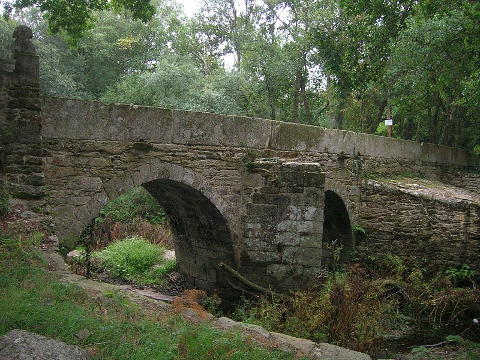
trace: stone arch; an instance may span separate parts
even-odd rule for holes
[[[206,178],[197,172],[179,165],[160,161],[154,161],[139,166],[128,173],[126,177],[116,178],[104,183],[103,187],[109,200],[112,200],[135,186],[140,186],[151,181],[161,179],[170,180],[187,185],[203,194],[220,212],[229,222],[233,221],[229,207],[222,197],[208,181]]]
[[[217,290],[222,294],[228,294],[225,290],[229,287],[221,272],[217,271],[218,263],[223,262],[235,268],[234,239],[232,213],[228,205],[215,189],[201,174],[175,164],[160,162],[153,162],[139,166],[122,177],[111,179],[102,183],[103,191],[92,198],[88,205],[81,209],[77,208],[76,216],[84,228],[97,215],[104,204],[136,186],[143,186],[163,207],[169,220],[175,239],[175,249],[180,272],[186,275],[196,287],[210,291]]]
[[[142,185],[163,207],[167,215],[174,237],[176,255],[179,271],[188,277],[195,287],[207,290],[222,290],[229,287],[216,266],[221,262],[226,263],[231,266],[235,263],[233,237],[230,231],[227,220],[210,200],[198,190],[181,182],[165,179],[158,179],[147,182]]]
[[[326,190],[325,195],[324,220],[323,229],[322,252],[322,263],[328,267],[332,266],[334,261],[334,251],[340,251],[340,261],[344,261],[348,259],[354,248],[354,241],[349,213],[343,199],[335,192],[331,190]]]

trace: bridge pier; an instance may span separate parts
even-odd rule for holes
[[[247,196],[246,212],[241,219],[243,231],[243,246],[240,270],[247,278],[265,286],[284,291],[305,287],[314,276],[322,271],[322,242],[325,175],[319,163],[308,163],[273,160],[257,160],[250,165],[250,173],[246,178],[256,178],[257,184],[248,184],[243,188]]]

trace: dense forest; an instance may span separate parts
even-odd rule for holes
[[[0,57],[6,57],[13,29],[19,22],[32,27],[40,57],[42,91],[48,95],[147,105],[267,118],[371,133],[384,134],[383,120],[392,116],[394,123],[394,137],[461,147],[480,153],[480,2],[471,0],[204,0],[194,17],[186,16],[181,5],[172,0],[132,1],[77,1],[14,0],[3,4],[4,17],[0,22]]]

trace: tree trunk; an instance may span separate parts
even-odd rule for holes
[[[292,114],[292,122],[297,123],[299,122],[299,114],[300,94],[301,82],[302,74],[300,70],[296,71],[293,93]]]
[[[303,104],[305,111],[306,118],[306,122],[311,124],[313,122],[313,118],[311,112],[306,91],[306,78],[307,77],[302,74],[301,78],[300,87],[303,103]]]
[[[265,81],[267,90],[267,94],[270,108],[270,119],[275,120],[276,118],[276,101],[274,93],[271,85],[269,80],[267,76],[265,76]]]

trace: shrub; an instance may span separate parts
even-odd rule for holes
[[[131,223],[136,218],[141,217],[146,219],[153,224],[160,224],[165,222],[166,220],[165,214],[162,208],[155,198],[153,198],[143,187],[136,187],[126,193],[107,203],[100,212],[101,217],[97,218],[97,222],[101,222],[105,220],[105,218],[109,218],[115,222],[126,223]]]
[[[384,122],[383,121],[379,123],[375,131],[375,135],[383,136],[387,136],[387,128]]]
[[[101,251],[95,252],[92,255],[94,259],[98,261],[101,267],[112,276],[118,278],[136,282],[142,284],[153,284],[159,282],[159,278],[175,268],[175,262],[163,260],[161,257],[165,249],[159,246],[151,244],[145,239],[138,237],[133,237],[118,241],[113,243]]]
[[[477,145],[473,147],[473,152],[475,155],[480,156],[480,145]]]
[[[377,348],[384,333],[393,325],[390,319],[394,318],[396,307],[396,300],[383,297],[384,289],[378,283],[367,278],[364,271],[359,266],[351,266],[347,272],[331,273],[322,287],[308,291],[296,292],[290,296],[278,299],[264,298],[253,304],[244,301],[242,305],[236,309],[234,316],[239,320],[261,325],[269,329],[286,333],[294,336],[306,338],[319,342],[331,342],[356,350],[370,352]]]
[[[453,283],[457,285],[471,285],[473,281],[473,279],[475,275],[475,271],[468,266],[469,265],[464,264],[461,268],[450,268],[446,270],[446,273]]]

